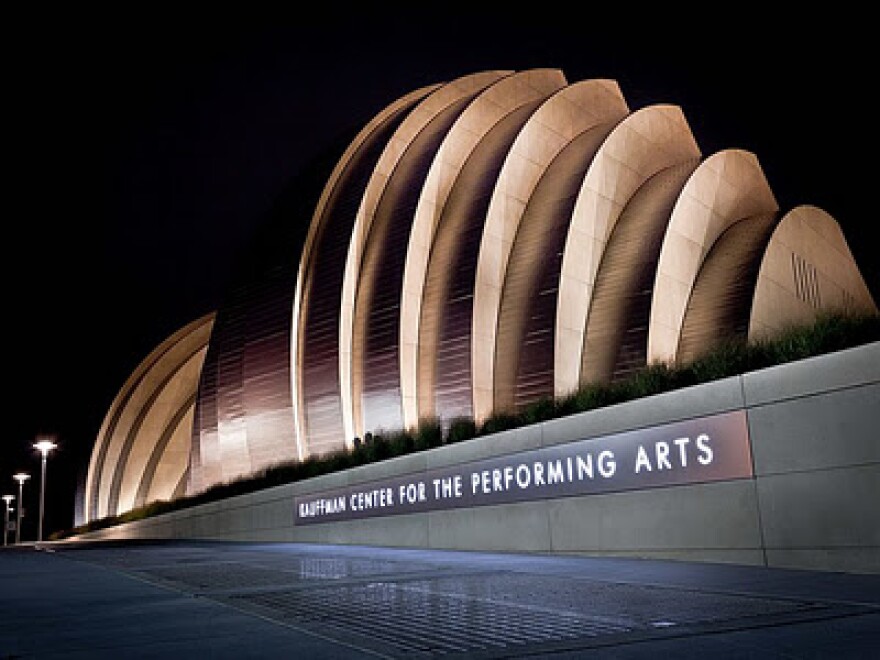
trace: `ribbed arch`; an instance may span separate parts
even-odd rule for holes
[[[752,303],[748,332],[749,339],[763,339],[777,334],[791,324],[808,322],[824,311],[840,311],[848,313],[878,313],[878,308],[865,283],[839,226],[832,216],[820,208],[808,204],[794,208],[786,214],[775,228],[762,256]]]
[[[188,468],[192,426],[195,407],[196,394],[182,404],[177,410],[153,448],[143,470],[136,492],[134,506],[138,507],[155,500],[167,500],[172,497],[179,481]]]
[[[633,195],[652,176],[665,169],[700,157],[699,149],[680,108],[666,105],[656,105],[644,108],[630,115],[615,128],[602,145],[587,172],[576,202],[563,253],[555,327],[554,373],[555,395],[561,396],[575,390],[579,385],[587,317],[602,256],[620,215]]]
[[[203,346],[183,362],[163,384],[156,388],[155,394],[144,408],[133,426],[120,455],[119,465],[112,480],[109,496],[109,511],[120,513],[134,508],[138,488],[154,451],[164,440],[166,434],[172,433],[179,421],[178,412],[190,401],[197,390],[201,368],[204,362],[207,346]],[[181,466],[185,466],[188,459],[188,454]],[[176,485],[177,477],[169,487]]]
[[[496,405],[494,393],[495,385],[496,344],[502,293],[511,253],[524,213],[539,181],[553,161],[574,137],[593,128],[604,127],[610,128],[629,112],[616,82],[606,80],[587,80],[564,88],[545,101],[523,127],[506,158],[490,203],[480,246],[474,293],[474,308],[471,338],[474,415],[479,421],[488,415]],[[519,289],[512,285],[510,305],[527,315],[526,300],[520,300],[513,290],[526,296],[529,286]],[[545,232],[536,227],[530,240],[536,248]],[[534,218],[551,226],[553,216],[539,213]],[[502,408],[513,402],[503,400]],[[510,390],[505,385],[503,394]]]
[[[773,213],[749,217],[735,223],[725,230],[715,242],[706,257],[695,282],[684,317],[677,353],[677,362],[687,364],[725,341],[747,339],[753,297],[762,256],[775,226],[776,217]]]
[[[501,129],[495,130],[499,123],[515,111],[556,89],[565,81],[560,71],[527,71],[504,77],[488,87],[475,97],[452,126],[439,148],[428,173],[417,204],[406,257],[400,315],[400,377],[405,427],[415,426],[420,416],[434,415],[433,379],[426,382],[419,356],[419,342],[423,299],[430,255],[440,221],[455,184],[460,180],[465,167],[489,133],[494,131],[496,142]],[[470,162],[471,181],[486,173],[473,165],[475,160],[481,160],[479,156]],[[436,356],[433,352],[427,359],[432,373]],[[486,153],[485,144],[482,153]]]
[[[446,418],[471,414],[472,404],[470,339],[474,283],[480,239],[485,218],[498,175],[512,144],[524,124],[545,98],[566,84],[562,73],[552,70],[522,72],[500,81],[475,100],[462,116],[464,129],[474,125],[481,127],[479,139],[470,151],[456,175],[437,219],[425,274],[422,294],[415,300],[419,306],[417,375],[419,415]],[[413,260],[428,258],[426,253],[413,255]],[[413,368],[404,363],[401,368]]]
[[[292,397],[294,402],[298,457],[302,459],[312,453],[322,453],[345,446],[346,438],[342,418],[338,348],[341,294],[348,244],[359,206],[371,175],[386,144],[412,107],[437,88],[433,86],[420,89],[399,99],[375,116],[357,135],[337,163],[315,209],[300,261],[294,298],[292,333]]]
[[[125,482],[131,486],[131,497],[126,496],[126,507],[131,508],[136,488],[141,479],[147,461],[141,459],[150,454],[161,439],[166,427],[163,423],[173,419],[175,411],[186,401],[194,396],[198,385],[198,378],[215,316],[211,314],[189,324],[164,342],[147,357],[129,378],[106,416],[94,449],[87,479],[87,498],[86,519],[90,520],[119,513],[123,510],[118,504],[120,491],[126,472],[131,475]],[[188,464],[189,450],[178,458],[185,468]],[[167,415],[156,415],[156,403],[161,399],[160,407]],[[131,459],[132,448],[136,457]]]
[[[446,420],[472,414],[471,341],[471,326],[475,272],[483,223],[497,176],[509,148],[522,125],[534,110],[539,101],[534,101],[512,111],[493,127],[473,152],[456,181],[440,221],[432,250],[424,288],[419,329],[418,365],[420,414],[425,417],[436,416]]]
[[[188,465],[177,484],[172,495],[172,499],[177,499],[186,495],[187,484],[189,483],[190,472],[191,470],[191,465]]]
[[[648,362],[675,363],[677,357],[684,317],[693,288],[705,259],[715,242],[724,231],[735,223],[750,217],[776,214],[778,206],[756,157],[751,153],[740,150],[725,150],[711,155],[697,168],[686,183],[673,210],[658,261],[652,298],[648,343]]]
[[[339,344],[339,366],[343,424],[346,442],[350,444],[355,436],[363,434],[363,420],[360,413],[362,373],[353,374],[353,369],[363,367],[353,363],[355,320],[355,307],[361,276],[364,254],[377,210],[396,169],[407,151],[434,119],[453,108],[460,112],[459,105],[502,76],[502,72],[489,71],[461,78],[436,89],[415,106],[396,130],[385,147],[371,175],[359,206],[348,246],[341,292]],[[357,340],[361,346],[365,338],[361,335]]]
[[[185,329],[181,329],[162,343],[143,361],[139,365],[127,380],[113,401],[109,410],[102,423],[90,459],[86,483],[85,494],[84,517],[86,521],[98,518],[98,504],[100,493],[100,477],[103,473],[110,442],[115,432],[121,416],[132,396],[151,367],[171,348],[184,333]]]
[[[469,100],[465,98],[451,105],[443,112],[438,114],[410,144],[389,181],[378,206],[364,250],[356,298],[352,352],[352,382],[356,429],[360,431],[403,428],[402,404],[399,379],[400,371],[399,339],[400,329],[399,312],[402,280],[406,251],[399,248],[408,242],[417,195],[421,188],[429,166],[443,137]]]
[[[647,341],[653,281],[665,231],[674,205],[685,183],[698,164],[698,158],[662,170],[645,181],[626,204],[610,236],[597,272],[594,290],[588,313],[583,349],[581,353],[581,384],[604,382],[625,377],[645,366],[647,358]]]
[[[514,411],[531,402],[553,394],[553,323],[555,316],[562,248],[574,204],[587,167],[610,128],[603,126],[585,131],[570,142],[549,165],[528,201],[511,252],[500,303],[495,351],[493,407],[495,411]]]

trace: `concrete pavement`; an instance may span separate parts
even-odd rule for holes
[[[675,657],[880,658],[880,577],[666,561],[411,550],[356,546],[187,542],[121,542],[46,545],[41,551],[30,547],[0,550],[0,657],[74,658],[249,657],[352,658],[381,657],[553,657],[646,658],[668,653]]]

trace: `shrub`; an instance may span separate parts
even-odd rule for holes
[[[416,431],[415,440],[415,450],[422,450],[440,446],[443,442],[443,437],[442,426],[438,418],[434,417],[430,418],[425,418],[420,421]]]
[[[386,444],[388,453],[387,455],[391,457],[404,455],[413,451],[415,446],[415,439],[410,431],[396,431],[383,438],[384,443]]]
[[[554,418],[558,416],[556,405],[552,397],[544,397],[535,402],[530,404],[523,409],[519,416],[519,420],[521,424],[526,425],[543,422]]]
[[[481,426],[479,431],[479,435],[486,435],[500,432],[516,428],[522,425],[518,416],[514,414],[506,412],[502,412],[493,414],[486,419]]]
[[[466,417],[457,417],[450,421],[446,437],[446,443],[451,444],[474,438],[478,435],[478,431],[476,423],[472,418]]]

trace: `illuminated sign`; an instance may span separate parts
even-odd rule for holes
[[[295,524],[299,525],[528,501],[744,478],[753,475],[746,414],[743,410],[577,441],[350,486],[295,498]]]

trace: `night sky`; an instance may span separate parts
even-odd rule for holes
[[[594,77],[617,78],[632,110],[657,102],[681,105],[705,156],[725,147],[755,151],[784,212],[801,203],[818,204],[838,219],[876,300],[880,298],[880,259],[876,256],[874,159],[875,38],[867,18],[823,8],[820,16],[792,14],[776,25],[746,5],[712,6],[712,14],[684,22],[664,8],[653,14],[635,11],[588,20],[570,15],[545,3],[493,11],[443,4],[434,12],[347,12],[341,2],[314,17],[265,24],[230,16],[184,20],[179,15],[62,15],[9,21],[4,68],[6,189],[4,282],[7,293],[3,316],[7,364],[6,424],[0,446],[0,491],[14,493],[13,471],[31,471],[25,503],[31,525],[36,524],[39,463],[30,446],[38,434],[54,434],[61,448],[49,461],[46,532],[72,525],[76,472],[86,466],[97,431],[114,396],[134,367],[171,332],[219,305],[231,270],[287,183],[343,136],[352,134],[389,102],[416,88],[489,68],[561,67],[571,82]]]

